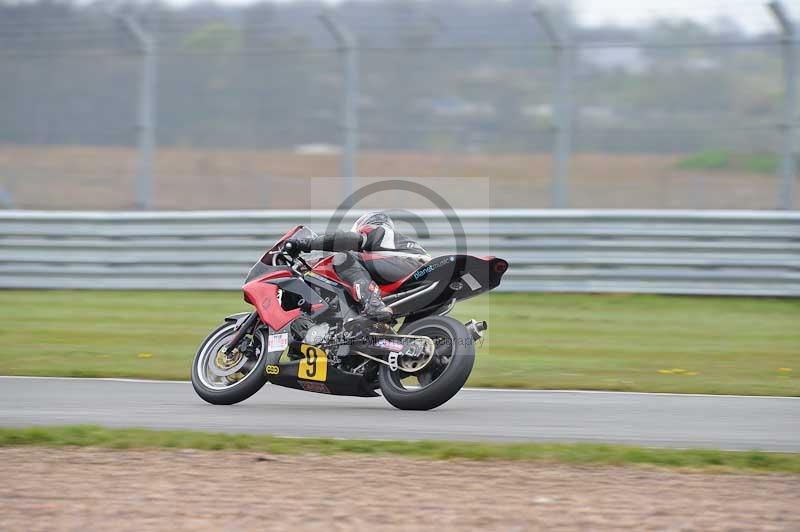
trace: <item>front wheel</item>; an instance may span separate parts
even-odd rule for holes
[[[240,402],[255,394],[268,380],[265,372],[267,344],[263,333],[259,328],[245,337],[250,347],[243,353],[223,351],[235,333],[235,323],[231,322],[222,325],[210,333],[200,346],[193,361],[191,379],[196,393],[207,402],[217,405],[228,405]]]
[[[400,329],[399,334],[430,337],[433,341],[435,346],[433,357],[419,372],[403,372],[402,365],[397,371],[393,371],[387,366],[382,364],[378,375],[380,388],[387,401],[397,408],[405,410],[427,410],[435,408],[443,404],[453,397],[465,384],[471,372],[475,357],[474,341],[464,325],[453,318],[445,316],[430,316],[405,325]]]

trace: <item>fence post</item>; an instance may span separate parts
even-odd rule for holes
[[[568,184],[569,178],[569,168],[572,146],[573,108],[574,49],[571,35],[565,27],[563,31],[558,31],[543,8],[536,6],[533,11],[534,16],[549,40],[555,55],[556,81],[553,97],[553,121],[555,132],[553,156],[551,192],[551,207],[556,208],[564,208],[568,206],[569,200]]]
[[[796,29],[789,15],[780,0],[773,0],[767,4],[782,33],[781,40],[784,86],[784,115],[781,127],[783,134],[780,170],[781,182],[779,204],[782,209],[789,210],[794,208],[795,184],[797,174],[796,151],[797,111],[797,38]]]
[[[354,34],[347,28],[326,12],[318,16],[336,41],[338,50],[342,56],[344,68],[344,84],[342,118],[342,127],[344,135],[340,165],[340,173],[344,180],[343,198],[348,198],[354,191],[354,180],[358,172],[357,167],[359,135],[358,110],[359,89],[358,84],[359,75],[358,54],[358,43]]]
[[[123,16],[122,21],[126,29],[136,42],[142,57],[137,123],[138,143],[138,153],[136,183],[135,188],[136,208],[148,210],[153,208],[153,161],[155,145],[155,109],[157,74],[157,43],[155,38],[144,30],[136,19],[130,16]]]

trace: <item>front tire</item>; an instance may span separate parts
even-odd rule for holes
[[[263,387],[267,380],[265,368],[267,356],[267,345],[264,333],[259,328],[252,334],[253,346],[256,357],[245,360],[240,369],[236,363],[226,371],[218,366],[213,367],[218,352],[235,333],[235,323],[229,322],[220,326],[209,334],[199,347],[192,365],[191,381],[195,391],[203,400],[216,405],[231,405],[242,401],[250,397]],[[233,369],[238,370],[229,376],[220,376],[216,373],[230,373]]]
[[[381,391],[389,403],[401,410],[428,410],[438,407],[449,400],[465,385],[474,364],[475,354],[474,340],[463,324],[453,318],[446,316],[429,316],[405,325],[400,329],[399,334],[427,336],[434,340],[436,347],[434,358],[419,374],[409,374],[401,370],[393,371],[386,365],[381,364],[378,377]],[[406,387],[403,381],[416,376],[419,386],[412,388]]]

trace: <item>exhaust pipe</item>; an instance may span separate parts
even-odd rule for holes
[[[468,322],[464,324],[467,330],[471,335],[473,340],[477,341],[478,339],[482,338],[484,331],[488,330],[488,325],[486,321],[477,321],[473,319]]]

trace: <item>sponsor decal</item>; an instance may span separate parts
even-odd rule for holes
[[[384,339],[379,339],[375,344],[377,347],[389,350],[396,351],[401,351],[404,349],[404,345],[401,343],[394,342]]]
[[[455,258],[451,256],[447,259],[443,260],[438,263],[434,264],[430,264],[421,269],[414,273],[413,277],[416,281],[429,274],[444,265],[454,262]]]
[[[288,333],[283,333],[279,334],[274,334],[269,336],[268,343],[268,352],[283,351],[288,347]]]
[[[266,368],[266,374],[271,375],[275,375],[279,374],[280,371],[279,366],[275,365],[267,365]]]
[[[479,290],[481,287],[481,285],[473,275],[469,273],[465,273],[462,277],[462,279],[469,287],[473,291]]]
[[[312,382],[300,380],[298,381],[300,385],[304,391],[329,394],[331,393],[325,384],[318,382]]]

